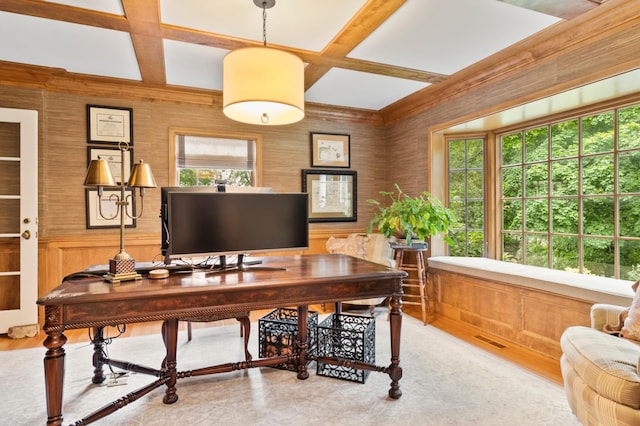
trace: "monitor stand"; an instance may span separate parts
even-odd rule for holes
[[[243,272],[267,271],[286,270],[286,267],[282,267],[254,266],[261,264],[262,260],[257,259],[252,261],[245,261],[245,254],[239,254],[237,258],[237,262],[235,263],[228,264],[226,260],[226,255],[219,255],[219,264],[215,268],[212,266],[210,273]]]

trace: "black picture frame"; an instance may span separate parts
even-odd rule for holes
[[[88,143],[103,144],[116,144],[125,143],[129,146],[133,146],[133,108],[107,106],[93,105],[87,104],[87,137]]]
[[[94,188],[85,188],[86,214],[86,229],[113,228],[120,228],[120,222],[119,215],[111,219],[105,219],[100,216],[98,204],[98,191]],[[119,209],[116,204],[115,199],[112,195],[121,196],[121,190],[117,188],[105,188],[103,194],[103,213],[109,218],[115,211],[115,209]],[[134,189],[125,189],[125,196],[130,202],[130,213],[135,217],[136,210],[135,193]],[[136,219],[125,215],[125,228],[136,228]]]
[[[310,132],[311,154],[311,166],[325,168],[350,168],[350,135],[346,134],[320,133]]]
[[[342,170],[318,170],[302,169],[302,192],[309,193],[308,210],[309,222],[346,222],[357,221],[357,172]]]
[[[118,185],[120,181],[121,168],[120,165],[124,154],[124,179],[126,183],[130,177],[131,169],[133,164],[133,147],[123,152],[120,148],[105,146],[89,146],[87,149],[87,164],[88,166],[91,160],[100,158],[105,159],[108,163],[113,176]]]

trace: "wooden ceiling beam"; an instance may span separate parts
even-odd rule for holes
[[[160,29],[159,0],[123,0],[122,2],[125,12],[126,17],[129,23],[131,37],[143,83],[166,84],[166,77],[164,51],[163,42]]]
[[[305,82],[309,81],[311,73],[317,73],[320,77],[325,74],[320,73],[322,69],[328,70],[333,67],[342,68],[357,71],[361,71],[424,82],[435,83],[442,81],[448,77],[447,75],[367,61],[331,54],[325,54],[326,50],[320,53],[299,49],[295,49],[273,44],[268,46],[295,54],[308,64],[305,69]],[[262,42],[232,37],[219,34],[165,24],[161,24],[160,29],[162,38],[206,46],[229,50],[233,50],[246,47],[257,47],[262,46]],[[312,86],[305,83],[306,88]]]
[[[127,32],[130,30],[128,21],[125,17],[92,10],[85,9],[38,0],[3,0],[0,3],[0,11],[8,12],[48,19],[53,19],[66,22]]]
[[[381,25],[385,21],[402,6],[406,3],[406,0],[368,0],[362,7],[342,29],[339,33],[325,48],[321,53],[322,57],[338,58],[343,59],[357,46]],[[312,86],[332,68],[327,65],[319,63],[311,63],[305,67],[305,91]]]

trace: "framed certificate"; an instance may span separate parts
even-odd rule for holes
[[[130,175],[133,158],[133,149],[129,149],[122,152],[120,148],[94,147],[87,147],[87,164],[89,164],[91,160],[99,159],[103,159],[107,161],[111,172],[116,182],[120,184],[121,178],[121,164],[124,158],[124,181],[127,182]]]
[[[133,144],[133,130],[132,109],[116,107],[105,106],[87,105],[87,130],[89,143],[98,143],[117,144],[125,141],[129,146]]]

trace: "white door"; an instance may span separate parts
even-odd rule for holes
[[[38,246],[37,242],[38,230],[37,204],[38,200],[38,140],[37,136],[38,122],[37,111],[0,108],[0,334],[7,333],[9,328],[13,326],[36,324],[38,311],[36,303],[38,292]]]

